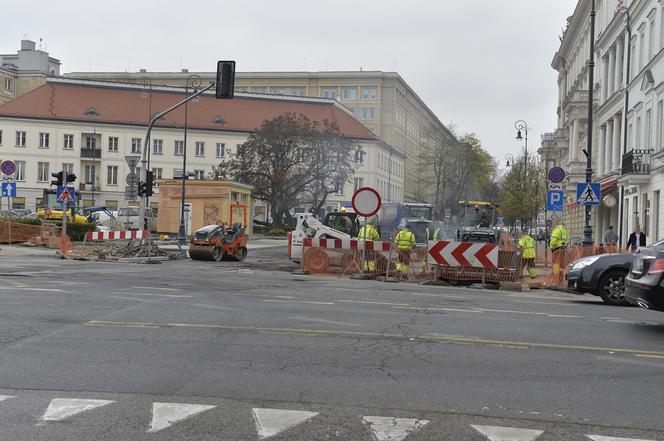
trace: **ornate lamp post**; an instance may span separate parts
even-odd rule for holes
[[[516,140],[524,140],[525,144],[524,163],[523,192],[522,194],[525,196],[527,187],[528,153],[528,125],[526,121],[522,120],[517,120],[515,123],[515,128],[517,131]],[[522,228],[525,232],[525,225],[522,225]]]

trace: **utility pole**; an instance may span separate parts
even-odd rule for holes
[[[590,57],[588,63],[588,105],[587,138],[587,148],[585,152],[586,158],[586,184],[592,183],[592,142],[593,108],[594,86],[594,65],[595,67],[594,54],[595,26],[596,8],[596,0],[592,0],[590,15]],[[585,218],[583,246],[593,246],[591,219],[591,206],[585,205]]]

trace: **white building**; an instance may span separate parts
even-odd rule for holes
[[[0,107],[0,159],[12,159],[17,165],[18,196],[14,201],[14,207],[34,209],[42,203],[42,191],[49,187],[52,173],[66,168],[78,176],[77,186],[84,206],[103,204],[112,208],[131,204],[124,199],[125,177],[130,172],[124,156],[141,154],[149,117],[183,98],[183,90],[164,87],[153,88],[150,97],[143,87],[51,78],[46,84]],[[328,201],[328,209],[349,203],[354,187],[366,185],[379,189],[384,199],[399,202],[403,200],[404,156],[376,138],[374,134],[355,119],[349,111],[334,99],[260,96],[239,93],[233,100],[216,100],[214,96],[204,95],[188,104],[187,170],[195,172],[195,179],[204,179],[215,165],[232,154],[263,121],[288,112],[301,113],[316,121],[327,119],[336,121],[341,133],[360,144],[364,154],[357,157],[354,178]],[[150,165],[157,179],[169,179],[180,175],[182,167],[184,112],[182,107],[157,123],[151,134]]]

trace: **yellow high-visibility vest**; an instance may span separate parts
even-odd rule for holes
[[[397,235],[395,239],[396,244],[398,249],[410,249],[416,246],[416,240],[415,235],[411,232],[407,230],[401,230]]]

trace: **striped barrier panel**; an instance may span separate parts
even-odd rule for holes
[[[357,250],[380,251],[390,251],[393,244],[391,242],[383,241],[364,241],[353,239],[319,239],[305,238],[303,242],[305,247],[346,250]]]
[[[113,240],[144,239],[148,237],[148,230],[125,230],[123,231],[108,231],[88,232],[85,237],[85,241]]]

